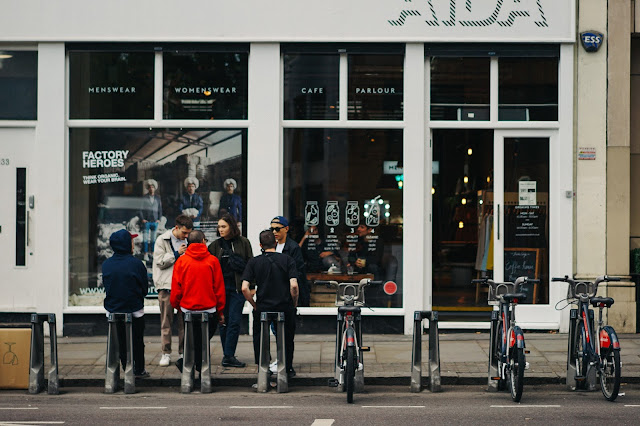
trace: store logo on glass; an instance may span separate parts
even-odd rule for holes
[[[509,27],[517,26],[523,22],[532,21],[537,27],[544,28],[549,27],[543,5],[549,1],[537,0],[467,0],[463,1],[449,0],[421,0],[414,3],[410,0],[396,0],[405,6],[398,16],[387,21],[392,26],[403,26],[409,20],[415,21],[420,20],[430,27],[488,27],[492,26]],[[415,10],[409,6],[417,7]]]
[[[136,86],[129,87],[115,86],[93,86],[88,88],[88,92],[92,94],[131,94],[136,93]]]
[[[590,31],[582,32],[580,36],[581,43],[584,49],[588,52],[597,52],[601,46],[605,36],[601,33],[591,30]]]

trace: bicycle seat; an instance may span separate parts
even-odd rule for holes
[[[611,306],[614,302],[614,299],[610,297],[595,297],[591,298],[590,302],[594,307],[598,307],[600,304],[604,304],[607,308]]]
[[[342,314],[349,312],[359,313],[361,310],[361,308],[357,306],[340,306],[338,307],[338,311],[341,315]]]
[[[502,297],[502,298],[505,302],[510,303],[514,301],[515,298],[519,301],[524,301],[528,298],[526,293],[507,293],[500,296]]]

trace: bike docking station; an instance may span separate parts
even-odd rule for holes
[[[577,369],[577,365],[576,354],[573,346],[580,337],[576,335],[577,325],[583,319],[578,316],[578,309],[572,308],[570,311],[570,321],[568,339],[567,366],[566,384],[568,389],[572,391],[581,390],[592,391],[596,391],[597,375],[597,370],[593,368],[588,370],[587,376],[581,376]],[[590,329],[594,331],[594,310],[588,310],[588,320],[590,323]],[[594,335],[589,338],[594,341]]]
[[[133,364],[132,351],[133,347],[132,324],[132,313],[108,313],[108,332],[106,362],[105,393],[114,393],[118,390],[120,375],[120,345],[118,335],[122,330],[118,330],[120,324],[124,325],[126,340],[126,363],[124,377],[124,394],[135,394],[135,379],[133,369]]]
[[[411,392],[416,393],[422,391],[422,346],[423,320],[427,319],[429,323],[429,347],[428,351],[429,357],[429,388],[431,392],[441,392],[441,377],[439,351],[438,311],[414,311],[414,318],[413,339],[412,350],[411,383]]]
[[[268,391],[270,386],[269,382],[270,346],[270,336],[269,331],[271,322],[276,320],[277,324],[276,342],[277,348],[277,393],[288,393],[288,375],[286,369],[286,356],[285,343],[286,339],[285,332],[285,312],[260,312],[260,345],[258,375],[257,392],[264,393]]]
[[[499,311],[494,309],[491,313],[490,328],[489,364],[488,369],[488,391],[493,392],[498,392],[500,390],[500,373],[498,363],[498,354],[496,354],[498,334],[498,325],[500,313]]]
[[[48,373],[48,394],[59,394],[58,358],[57,349],[56,322],[56,316],[52,313],[33,313],[31,316],[31,334],[30,357],[29,382],[29,387],[28,392],[31,394],[38,394],[45,388],[44,381],[44,334],[43,323],[46,321],[49,325],[50,349],[50,367]]]
[[[194,339],[195,335],[194,328],[194,323],[199,321],[201,334],[201,358],[200,375],[201,393],[212,393],[209,329],[210,325],[209,317],[209,313],[202,313],[184,312],[184,323],[185,327],[184,336],[183,365],[181,377],[181,393],[192,393],[194,386],[194,382],[195,370],[194,372],[195,356]]]

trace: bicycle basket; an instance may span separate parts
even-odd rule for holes
[[[586,293],[590,295],[594,294],[594,287],[595,287],[593,282],[584,281],[576,281],[574,285],[568,285],[567,295],[567,299],[578,299],[578,295]]]
[[[488,300],[488,305],[499,305],[500,297],[504,294],[511,293],[515,293],[515,284],[511,283],[494,283],[489,285]]]
[[[344,306],[345,298],[352,295],[354,301],[354,305],[364,305],[365,301],[364,295],[364,291],[360,288],[359,283],[340,283],[337,290],[336,295],[336,306]]]

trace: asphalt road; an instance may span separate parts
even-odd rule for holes
[[[28,395],[23,391],[0,391],[0,425],[15,425],[60,424],[69,425],[136,424],[147,425],[176,424],[207,424],[312,425],[316,426],[370,424],[398,425],[417,424],[578,424],[638,424],[640,415],[640,386],[632,384],[622,386],[622,394],[615,403],[607,402],[600,392],[569,392],[561,385],[526,386],[521,404],[514,404],[507,393],[489,393],[481,386],[446,386],[441,393],[431,393],[427,390],[417,394],[410,393],[407,386],[368,386],[365,393],[354,395],[354,404],[346,404],[346,395],[330,388],[310,387],[293,389],[287,394],[257,394],[245,388],[216,388],[214,393],[206,395],[196,392],[186,395],[180,394],[178,388],[145,388],[133,395],[116,394],[108,395],[102,393],[103,388],[67,388],[59,396],[39,395]]]

